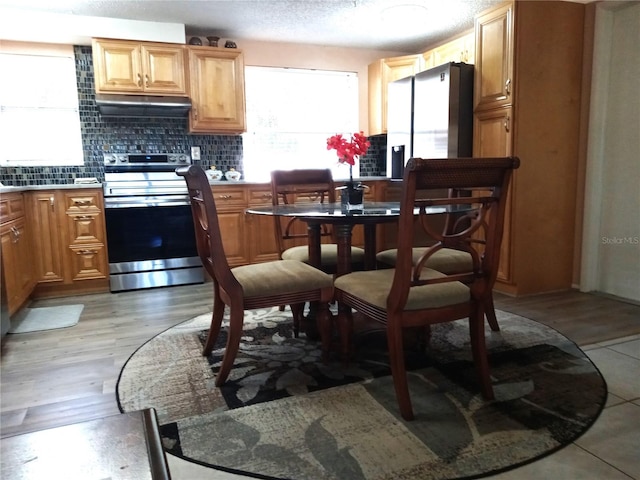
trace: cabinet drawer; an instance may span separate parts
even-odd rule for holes
[[[25,215],[25,206],[23,197],[21,193],[3,194],[0,200],[0,223],[7,222],[23,216]]]
[[[270,188],[260,188],[258,189],[251,189],[249,192],[249,205],[272,205],[272,193]]]
[[[97,212],[101,211],[101,203],[100,194],[97,192],[73,192],[64,194],[65,204],[65,209],[68,214],[76,213]]]
[[[247,203],[245,189],[242,187],[223,187],[215,186],[211,188],[214,200],[218,209],[228,207],[245,207]]]
[[[94,245],[70,246],[71,256],[71,276],[73,281],[97,279],[102,279],[107,278],[108,267],[106,250],[104,245],[100,244]]]
[[[98,212],[94,213],[72,214],[68,216],[70,232],[70,236],[69,240],[72,245],[90,244],[97,243],[103,243],[103,234],[102,215]]]

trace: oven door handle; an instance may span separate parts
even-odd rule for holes
[[[175,196],[151,197],[105,197],[105,209],[116,208],[136,208],[157,207],[180,206],[188,206],[190,203],[188,196],[180,195]]]

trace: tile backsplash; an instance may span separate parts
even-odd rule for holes
[[[7,186],[66,184],[73,183],[75,177],[96,177],[101,183],[104,179],[103,154],[110,153],[139,152],[144,153],[190,153],[192,146],[201,146],[201,160],[193,162],[207,168],[213,164],[223,171],[233,168],[243,172],[242,158],[243,154],[242,135],[188,135],[188,119],[159,119],[113,118],[103,117],[99,114],[95,101],[93,64],[91,47],[85,46],[74,46],[75,51],[79,108],[84,156],[84,165],[71,167],[0,167],[0,182]],[[376,176],[384,174],[384,154],[386,147],[386,136],[370,136],[371,146],[366,156],[361,159],[361,176]]]

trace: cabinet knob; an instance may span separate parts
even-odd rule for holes
[[[508,97],[511,93],[511,79],[507,79],[505,83],[505,93]]]
[[[142,86],[142,78],[140,74],[138,73],[137,75],[138,79],[137,86],[140,87]]]
[[[51,210],[54,211],[55,205],[55,201],[54,196],[51,196],[49,200],[50,204]]]
[[[77,206],[90,206],[91,204],[91,200],[74,200],[74,204]]]
[[[149,78],[148,74],[145,74],[145,87],[148,88],[149,86]]]
[[[219,195],[218,198],[223,200],[227,200],[232,198],[232,195]]]
[[[510,130],[510,116],[506,116],[504,122],[504,128],[506,132],[509,132]]]

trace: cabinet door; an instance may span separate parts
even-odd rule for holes
[[[183,46],[175,46],[175,47],[164,45],[142,44],[141,54],[144,79],[144,92],[149,93],[172,94],[186,94],[184,50]]]
[[[64,220],[64,203],[54,191],[35,191],[30,193],[30,216],[33,227],[33,239],[34,251],[37,252],[34,272],[37,282],[64,282],[63,244],[64,240],[64,229],[61,224]],[[57,212],[62,209],[60,216]]]
[[[102,40],[93,40],[92,44],[96,93],[121,93],[144,92],[143,75],[141,68],[140,46],[139,42],[106,41]]]
[[[478,113],[474,117],[474,157],[500,157],[512,155],[511,108],[507,107]],[[503,235],[500,252],[500,261],[496,279],[509,283],[512,279],[512,261],[511,232],[512,228],[511,221],[513,191],[518,172],[515,170],[507,197]]]
[[[204,47],[189,47],[190,91],[193,106],[190,112],[189,121],[190,132],[215,133],[240,133],[246,131],[245,108],[244,73],[244,64],[242,52],[235,49],[223,49]]]
[[[212,187],[212,192],[216,206],[223,245],[228,263],[232,267],[250,263],[249,242],[247,238],[247,232],[245,220],[245,210],[247,207],[246,188],[241,185],[233,186],[216,186]]]
[[[435,66],[441,65],[450,62],[463,62],[466,57],[465,56],[466,43],[464,37],[460,37],[444,44],[434,49],[434,56]]]
[[[369,65],[368,70],[369,106],[369,135],[383,134],[387,132],[387,89],[388,83],[420,72],[423,68],[423,62],[422,55],[406,55],[408,56],[395,57],[383,59]]]
[[[15,313],[24,303],[28,298],[32,290],[34,283],[32,268],[33,251],[30,243],[24,217],[5,223],[0,229],[0,238],[5,285],[7,296],[7,303],[9,315]]]
[[[276,260],[280,257],[275,233],[274,217],[265,215],[246,215],[247,226],[249,230],[249,234],[247,238],[250,255],[250,262],[255,263]],[[272,196],[270,187],[249,187],[249,206],[266,206],[272,204]]]
[[[475,25],[476,25],[475,60],[476,70],[474,90],[474,106],[475,110],[494,108],[512,103],[513,59],[513,3],[507,3],[476,18]]]

